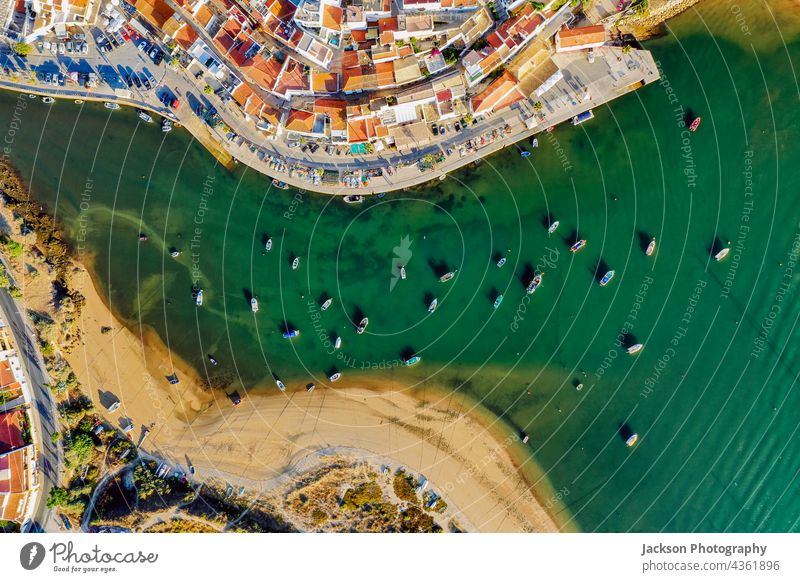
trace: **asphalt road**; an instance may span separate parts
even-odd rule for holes
[[[33,424],[37,427],[40,442],[35,443],[38,455],[37,463],[39,483],[39,490],[32,520],[23,525],[23,532],[33,533],[47,531],[58,531],[60,527],[52,511],[45,506],[51,488],[59,482],[63,463],[63,454],[60,444],[53,444],[49,436],[59,430],[57,411],[53,396],[45,384],[49,383],[49,378],[39,351],[38,343],[33,330],[25,313],[21,311],[19,305],[6,290],[0,290],[0,309],[3,317],[13,334],[18,353],[22,361],[30,382],[32,400],[30,410]]]

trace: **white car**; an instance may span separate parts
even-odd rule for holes
[[[70,54],[72,54],[74,51],[74,46],[72,41],[67,41],[66,44],[66,51]]]
[[[65,54],[65,47],[64,43],[59,42],[58,44],[57,42],[57,50],[58,54],[63,55]]]
[[[80,52],[85,55],[88,54],[88,45],[86,41],[83,41],[80,46]]]

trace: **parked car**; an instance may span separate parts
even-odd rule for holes
[[[432,127],[432,132],[434,136],[438,136],[439,134],[439,130],[437,125],[436,127],[435,123]]]
[[[88,44],[85,40],[81,42],[80,50],[81,54],[85,55],[88,54]]]
[[[133,81],[137,88],[142,88],[142,83],[137,74],[133,72],[132,77]]]
[[[461,130],[461,126],[459,122],[456,122],[454,125],[455,132],[460,132]]]
[[[143,52],[147,52],[148,48],[149,48],[149,44],[146,40],[141,40],[137,46],[137,49]]]
[[[65,47],[64,43],[59,42],[58,44],[57,42],[57,48],[58,54],[63,55],[65,54]]]
[[[66,49],[67,53],[72,54],[74,51],[74,46],[72,41],[67,41],[66,44]]]
[[[439,131],[440,135],[445,135],[446,132],[444,124],[439,126]]]

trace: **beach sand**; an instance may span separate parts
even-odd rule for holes
[[[81,323],[82,345],[66,358],[100,410],[110,397],[118,397],[123,405],[109,419],[120,425],[129,418],[135,425],[133,441],[143,438],[143,427],[151,427],[141,445],[144,451],[158,454],[185,468],[194,465],[197,479],[223,480],[236,487],[244,485],[250,494],[268,489],[280,476],[297,470],[308,456],[325,449],[353,449],[374,457],[365,461],[389,459],[415,473],[425,475],[434,490],[455,507],[467,525],[479,531],[558,531],[560,526],[537,499],[520,471],[520,461],[530,464],[516,435],[459,395],[426,389],[425,400],[397,385],[371,377],[343,378],[334,389],[319,387],[309,394],[302,386],[289,385],[285,394],[272,387],[249,392],[235,408],[223,392],[207,390],[195,371],[175,357],[151,331],[138,335],[121,324],[103,301],[87,271],[82,268],[74,274],[74,286],[87,297]],[[177,372],[181,382],[170,386],[165,376]],[[113,329],[102,334],[103,325]]]

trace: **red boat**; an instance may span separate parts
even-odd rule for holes
[[[697,130],[700,125],[701,121],[701,117],[697,116],[692,122],[689,127],[689,131],[694,132]]]

